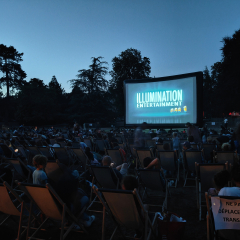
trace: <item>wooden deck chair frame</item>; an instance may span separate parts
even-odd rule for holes
[[[5,159],[5,162],[9,164],[13,167],[12,176],[12,181],[11,186],[13,186],[15,178],[15,175],[16,173],[21,176],[22,180],[28,182],[30,182],[32,174],[31,170],[20,160],[22,159],[16,158],[12,158],[8,159],[9,158]]]
[[[48,159],[48,160],[52,161],[55,160],[54,154],[52,154],[52,152],[50,148],[48,147],[38,147],[39,150],[41,154],[47,157]]]
[[[179,168],[180,170],[179,162],[177,158],[177,154],[176,151],[158,151],[158,154],[160,162],[161,167],[165,170],[170,171],[173,173],[175,171],[177,172],[176,177],[177,178],[171,177],[166,179],[173,179],[175,183],[175,189],[177,186],[177,184],[179,180]]]
[[[91,139],[87,138],[84,138],[83,141],[90,149],[92,152],[93,150],[93,143],[92,145]]]
[[[18,225],[18,231],[17,240],[21,239],[22,236],[26,230],[27,230],[28,226],[23,226],[24,210],[25,208],[29,213],[30,211],[30,210],[27,206],[23,200],[7,182],[3,182],[3,184],[0,184],[0,190],[1,194],[0,203],[0,211],[8,215],[0,224],[1,225],[6,221],[12,216],[16,216],[20,217]],[[17,205],[15,202],[15,205],[9,195],[9,193],[12,194],[17,202]],[[40,220],[33,212],[33,216],[34,220],[36,219],[40,224]],[[29,218],[29,215],[25,217]],[[13,219],[14,221],[15,223],[15,219]],[[25,230],[21,229],[25,228]],[[20,207],[20,212],[19,210]]]
[[[163,198],[162,204],[158,205],[156,205],[148,204],[151,206],[160,206],[164,209],[167,209],[168,193],[169,193],[168,184],[167,180],[165,178],[165,187],[163,184],[160,173],[160,170],[158,169],[150,170],[152,169],[137,169],[137,173],[139,181],[139,192],[141,187],[143,188],[143,192],[141,196],[142,201],[143,200],[146,192],[147,197],[151,198],[152,197]],[[151,196],[147,193],[147,189],[150,189],[155,191],[159,191],[157,195],[151,195]],[[165,193],[164,190],[164,186],[165,188]],[[160,195],[159,193],[160,191]]]
[[[215,150],[215,145],[213,144],[203,144],[202,143],[201,148],[203,151],[206,163],[207,162],[211,161],[210,162],[212,163],[213,162],[213,158],[214,154],[213,150]],[[212,152],[212,157],[211,155]]]
[[[202,204],[205,203],[205,197],[203,201],[202,198],[202,194],[204,194],[209,188],[214,187],[214,181],[213,179],[215,174],[223,170],[228,170],[228,163],[222,164],[216,164],[218,163],[212,164],[200,164],[195,162],[196,176],[195,181],[196,179],[196,190],[197,206],[199,210],[199,221],[201,221],[202,209]]]
[[[33,184],[25,184],[18,182],[20,189],[24,191],[31,201],[30,216],[32,213],[32,203],[36,204],[39,209],[46,217],[46,218],[41,224],[33,233],[29,239],[33,239],[37,232],[42,229],[45,223],[49,220],[56,220],[61,222],[60,240],[64,240],[73,228],[75,224],[79,226],[83,231],[83,232],[87,233],[85,228],[79,221],[80,216],[82,215],[86,208],[82,209],[78,216],[73,215],[66,205],[61,199],[52,187],[48,184],[45,186]],[[66,229],[65,225],[66,221],[66,218],[73,223]],[[28,228],[28,236],[30,235],[30,231],[31,227],[29,223]],[[52,221],[54,224],[56,222]],[[64,229],[66,231],[64,234]]]
[[[102,189],[98,189],[93,186],[93,189],[103,206],[102,236],[102,240],[105,240],[105,225],[106,211],[110,216],[113,222],[115,223],[116,227],[113,232],[111,236],[110,240],[112,240],[117,230],[119,229],[123,238],[133,238],[128,236],[125,236],[120,227],[126,227],[126,228],[135,230],[138,229],[144,229],[144,233],[143,240],[150,240],[152,232],[156,238],[155,230],[158,213],[155,213],[152,223],[147,212],[144,207],[140,197],[136,189],[132,191],[120,190]],[[149,232],[147,231],[149,226]]]
[[[75,161],[79,162],[78,165],[77,171],[78,170],[83,173],[81,175],[86,173],[89,169],[90,165],[90,162],[87,156],[84,151],[80,148],[71,148],[71,152],[72,152],[75,159]],[[79,167],[83,168],[79,170]]]
[[[217,163],[226,163],[224,162],[228,161],[228,163],[233,165],[235,162],[237,158],[237,151],[233,151],[229,152],[225,151],[214,151],[214,157],[216,154],[217,158]]]
[[[144,166],[143,162],[144,158],[148,157],[153,158],[154,156],[152,149],[138,149],[136,150],[137,156],[136,166],[137,170],[140,166],[140,168],[144,168]]]
[[[122,164],[123,164],[123,160],[124,158],[122,154],[122,151],[119,149],[105,149],[105,151],[106,155],[110,156],[112,159],[116,164],[116,166],[118,166]]]
[[[116,189],[117,189],[121,186],[120,185],[119,179],[115,173],[111,168],[112,167],[93,166],[91,166],[91,171],[93,175],[92,184],[93,187],[95,183],[96,184],[101,188]],[[92,200],[93,193],[93,189],[91,189],[90,202],[90,203],[87,209],[89,211],[93,211],[98,212],[100,211],[90,210],[89,210],[93,204],[94,203],[96,202],[97,196]],[[114,176],[116,181],[116,184],[114,181],[112,176]]]
[[[232,201],[233,199],[238,204],[240,204],[240,199],[239,197],[227,196],[214,196],[208,195],[208,192],[205,192],[205,197],[207,208],[207,225],[207,240],[212,240],[219,239],[220,236],[219,235],[219,231],[222,231],[220,230],[216,230],[215,227],[214,218],[214,214],[212,213],[212,209],[211,205],[212,199],[213,198],[225,199]],[[238,240],[240,236],[240,232],[239,227],[237,230],[233,229],[228,229],[227,232],[228,230],[230,234],[228,239],[234,240]],[[232,230],[237,232],[234,233],[237,233],[234,237],[231,233]],[[226,239],[224,238],[220,238],[221,239]],[[225,233],[225,235],[227,234],[229,233]],[[221,202],[220,204],[222,204]]]
[[[195,162],[200,163],[202,163],[202,151],[198,151],[200,150],[196,151],[182,151],[183,157],[183,165],[184,179],[184,183],[183,187],[196,187],[194,186],[186,186],[187,180],[194,180],[195,182],[195,178],[188,178],[187,176],[190,171],[193,172],[195,171]],[[194,156],[195,155],[197,156]]]

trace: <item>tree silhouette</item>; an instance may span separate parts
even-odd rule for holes
[[[114,57],[112,60],[112,71],[110,71],[110,74],[112,78],[110,82],[110,90],[114,97],[115,101],[115,106],[118,108],[117,113],[121,116],[123,116],[124,112],[124,108],[123,85],[123,81],[127,79],[139,79],[148,78],[151,71],[150,63],[150,59],[146,57],[142,57],[140,51],[136,49],[130,48],[120,53],[118,57]]]
[[[61,84],[59,84],[55,75],[54,75],[48,85],[49,89],[50,89],[57,94],[61,95],[62,94],[65,92],[63,88],[62,89]]]
[[[12,46],[7,47],[6,45],[0,44],[0,70],[3,74],[3,76],[0,80],[0,85],[6,86],[7,88],[7,98],[9,98],[10,92],[10,88],[16,89],[15,88],[19,89],[20,86],[23,85],[24,81],[23,80],[27,77],[26,73],[22,70],[21,65],[18,63],[23,60],[22,59],[23,53],[20,53]]]
[[[72,88],[77,87],[75,86],[80,87],[80,89],[86,93],[90,94],[94,92],[106,90],[108,85],[108,81],[104,78],[108,72],[108,68],[104,65],[108,63],[100,60],[104,57],[98,56],[100,57],[94,58],[96,57],[92,57],[92,63],[89,67],[89,69],[82,69],[78,71],[80,73],[77,75],[77,79],[75,79],[69,80],[70,83]]]

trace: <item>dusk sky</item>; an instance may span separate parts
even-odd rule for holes
[[[70,85],[67,81],[74,78],[80,69],[86,69],[91,63],[91,57],[103,56],[108,65],[110,71],[112,67],[112,59],[128,48],[134,48],[141,51],[143,57],[149,57],[151,64],[151,77],[161,77],[200,71],[204,71],[205,65],[209,67],[222,58],[220,49],[223,45],[221,41],[223,37],[232,36],[240,27],[240,0],[234,0],[136,0],[26,0],[0,0],[0,43],[8,46],[13,45],[19,52],[23,52],[22,68],[27,74],[27,82],[32,78],[39,78],[47,85],[54,74],[58,81],[67,92],[71,92]]]

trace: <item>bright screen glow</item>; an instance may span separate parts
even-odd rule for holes
[[[182,124],[189,122],[195,124],[197,123],[197,91],[196,77],[188,77],[179,79],[151,82],[151,78],[148,82],[131,83],[125,82],[125,99],[126,106],[125,124],[140,124],[144,122],[155,125]]]

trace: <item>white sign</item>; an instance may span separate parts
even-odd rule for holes
[[[211,197],[212,207],[213,217],[214,215],[215,228],[216,230],[225,229],[240,229],[240,199],[228,199],[217,197]]]

